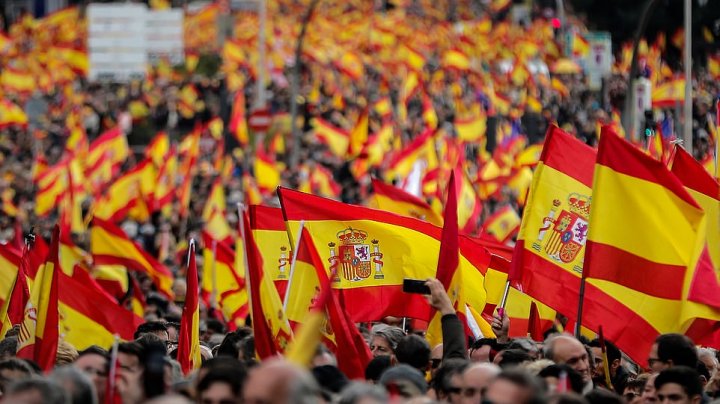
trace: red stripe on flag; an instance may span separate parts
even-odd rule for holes
[[[586,251],[585,260],[600,263],[600,265],[593,265],[591,274],[586,270],[583,276],[609,281],[651,296],[673,300],[682,299],[682,291],[686,268],[681,265],[662,264],[651,261],[614,246],[588,241],[586,245]]]
[[[282,213],[280,208],[269,207],[265,206],[251,205],[249,207],[250,225],[252,230],[263,230],[286,231],[286,227],[283,218]]]
[[[544,147],[540,157],[543,164],[553,168],[591,188],[594,172],[592,168],[585,170],[577,162],[589,159],[594,160],[596,151],[594,149],[571,136],[554,125],[547,132]]]

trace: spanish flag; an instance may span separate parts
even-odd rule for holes
[[[426,279],[435,275],[435,267],[440,245],[440,228],[416,219],[400,216],[387,212],[346,204],[291,190],[280,188],[279,193],[283,214],[292,237],[297,237],[300,219],[304,221],[315,245],[327,246],[320,251],[321,257],[331,271],[337,269],[337,275],[331,280],[333,288],[338,290],[346,309],[355,322],[379,320],[387,316],[409,317],[429,320],[430,311],[426,301],[419,295],[409,296],[401,291],[403,278]],[[484,267],[484,256],[474,248],[464,249],[461,242],[461,265],[474,269]],[[477,298],[481,300],[485,297],[478,293]]]
[[[173,276],[169,269],[165,267],[133,241],[129,239],[122,229],[109,222],[95,218],[92,222],[90,233],[91,252],[95,263],[100,265],[107,264],[111,265],[115,264],[124,266],[131,270],[135,270],[144,273],[152,279],[159,292],[172,299],[173,295],[172,288]]]
[[[435,140],[434,134],[432,130],[428,129],[419,135],[399,153],[395,155],[389,164],[388,175],[393,178],[397,177],[403,179],[408,176],[417,162],[422,161],[426,161],[426,171],[429,171],[439,166],[437,152],[434,144]]]
[[[249,134],[246,117],[246,104],[244,93],[244,89],[240,88],[236,92],[233,102],[232,110],[228,129],[238,142],[240,146],[247,146],[249,143]]]
[[[202,218],[204,222],[204,229],[212,238],[221,242],[226,242],[231,243],[231,229],[226,219],[226,204],[225,195],[221,178],[218,177],[213,183],[202,213]]]
[[[56,224],[54,229],[50,249],[45,263],[38,272],[30,291],[30,298],[25,309],[24,318],[21,324],[18,339],[17,357],[34,361],[46,372],[52,370],[55,364],[59,335],[58,292],[59,254],[59,228]]]
[[[455,177],[456,185],[458,192],[458,201],[459,205],[458,220],[461,232],[465,234],[473,234],[477,233],[479,223],[479,219],[482,212],[483,206],[472,184],[459,163],[457,170],[457,174]]]
[[[247,212],[244,212],[240,226],[245,249],[247,278],[250,297],[250,309],[252,320],[256,352],[259,358],[263,359],[280,354],[285,350],[292,337],[292,332],[280,298],[270,276],[264,272],[263,260],[251,231]]]
[[[335,155],[339,157],[345,157],[347,153],[350,142],[350,134],[345,130],[337,127],[332,124],[331,123],[320,118],[314,118],[311,123],[314,129],[314,133],[318,141],[328,146],[329,150]]]
[[[590,47],[589,43],[581,33],[577,32],[572,32],[572,53],[573,57],[579,58],[583,58],[590,54]]]
[[[210,307],[219,308],[225,320],[232,329],[245,325],[245,319],[248,314],[248,295],[245,286],[245,276],[242,270],[242,260],[236,259],[236,253],[242,256],[243,250],[235,253],[227,243],[219,242],[211,237],[207,232],[202,232],[203,240],[205,247],[203,251],[204,262],[202,282],[201,286],[203,295],[208,297]]]
[[[162,166],[169,156],[171,151],[171,146],[169,136],[164,132],[159,132],[152,140],[145,150],[144,156],[151,160],[155,166],[158,169]]]
[[[256,150],[254,162],[254,176],[261,192],[269,193],[274,191],[281,183],[281,175],[274,158],[267,153],[261,145]]]
[[[363,108],[358,117],[354,127],[350,133],[350,142],[348,152],[349,156],[353,157],[359,155],[368,141],[369,123],[369,108]]]
[[[169,151],[167,157],[159,167],[156,184],[153,194],[153,199],[150,207],[153,212],[160,211],[166,216],[169,216],[169,211],[176,193],[176,182],[178,162],[176,149],[173,145]]]
[[[187,291],[182,313],[180,328],[178,338],[177,359],[180,364],[182,370],[185,375],[189,374],[192,370],[200,368],[201,360],[199,330],[200,325],[199,308],[199,299],[198,272],[196,264],[195,251],[195,242],[191,239],[188,254],[188,262],[186,275]]]
[[[23,320],[24,316],[24,311],[30,298],[30,294],[27,281],[26,267],[28,266],[29,254],[27,247],[23,247],[23,256],[6,244],[0,247],[0,263],[3,269],[0,273],[3,284],[0,297],[2,300],[0,307],[0,334],[4,335],[9,330],[16,324],[20,324]]]
[[[287,352],[287,359],[303,366],[309,366],[315,354],[315,349],[324,335],[330,340],[329,347],[337,357],[338,367],[345,375],[352,379],[364,379],[364,370],[371,359],[372,355],[362,335],[338,301],[332,291],[330,279],[334,274],[328,275],[325,266],[312,242],[310,235],[305,228],[300,238],[300,243],[295,266],[295,273],[306,275],[310,279],[314,278],[315,282],[296,286],[293,279],[293,292],[309,292],[310,299],[304,310],[305,318]],[[297,280],[304,279],[298,276]]]
[[[45,216],[55,209],[58,205],[67,189],[68,185],[68,177],[67,172],[70,159],[65,157],[63,160],[38,176],[36,183],[37,190],[35,198],[35,214],[41,217]]]
[[[0,128],[6,128],[12,126],[26,127],[28,123],[28,118],[23,109],[14,103],[8,100],[0,98]]]
[[[483,225],[483,232],[492,236],[496,240],[501,243],[506,243],[510,241],[514,235],[516,235],[520,228],[520,218],[514,207],[507,205],[498,210],[489,217],[487,219]]]
[[[677,104],[683,104],[685,97],[685,82],[684,78],[675,78],[668,82],[661,84],[654,88],[651,95],[653,108],[660,108],[673,107]]]
[[[122,221],[134,209],[145,206],[144,210],[147,215],[146,199],[153,190],[156,185],[156,171],[151,161],[146,159],[135,167],[114,181],[106,190],[105,194],[99,198],[94,208],[93,213],[94,217],[107,221],[118,222]],[[137,209],[134,213],[138,214]]]
[[[92,142],[89,149],[87,159],[85,162],[86,174],[92,184],[98,184],[95,178],[98,178],[98,173],[103,175],[99,178],[102,180],[101,184],[104,184],[112,178],[112,172],[120,168],[118,167],[125,163],[129,155],[129,150],[126,137],[117,127],[104,133]]]
[[[675,156],[672,164],[672,172],[683,184],[688,193],[695,199],[705,212],[707,217],[707,244],[716,274],[720,277],[720,184],[705,171],[704,167],[682,148],[677,148]]]
[[[25,94],[31,94],[37,87],[37,82],[33,77],[32,72],[28,69],[19,70],[14,68],[5,67],[0,75],[0,86],[6,91],[10,93]]]
[[[437,226],[442,226],[443,220],[432,208],[428,203],[419,198],[400,189],[373,178],[372,182],[374,193],[371,207],[381,210],[426,221]]]
[[[456,119],[454,124],[458,139],[463,142],[480,142],[485,139],[486,131],[486,116],[483,114],[477,114],[477,115],[464,119]]]
[[[593,196],[583,277],[587,279],[583,323],[595,331],[602,325],[608,338],[635,360],[644,358],[658,334],[685,331],[691,321],[699,317],[717,320],[720,316],[707,306],[692,302],[693,294],[702,295],[710,291],[714,301],[720,291],[705,244],[706,214],[673,174],[660,162],[647,155],[604,127],[599,146],[593,184]],[[697,284],[698,279],[706,279],[707,272],[713,284]]]
[[[251,205],[249,209],[250,226],[258,246],[258,250],[261,255],[264,273],[273,281],[281,301],[284,301],[289,277],[293,246],[290,245],[281,209],[272,207]]]
[[[460,71],[465,71],[470,69],[470,60],[467,55],[463,52],[459,50],[455,49],[450,49],[445,52],[442,57],[441,64],[445,69],[452,69]]]
[[[586,238],[581,236],[587,232],[592,191],[593,165],[596,153],[593,149],[554,126],[548,129],[542,153],[536,169],[526,204],[513,256],[510,278],[513,282],[518,281],[522,286],[522,291],[570,318],[576,313],[585,247]]]

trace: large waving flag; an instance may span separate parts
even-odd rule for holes
[[[0,245],[0,267],[4,269],[0,273],[0,335],[4,336],[6,331],[12,328],[14,322],[10,319],[8,314],[10,301],[17,284],[17,280],[20,272],[21,260],[21,256],[18,251],[6,244],[7,245]]]
[[[109,222],[98,219],[93,219],[90,234],[91,251],[95,263],[101,265],[106,264],[110,265],[117,264],[144,273],[151,278],[158,290],[169,298],[173,297],[172,287],[173,276],[169,269],[165,267],[133,241],[129,239],[122,229]]]
[[[200,367],[201,361],[199,331],[200,324],[199,311],[199,298],[198,275],[195,254],[195,242],[191,240],[188,252],[188,262],[186,274],[187,290],[186,296],[183,308],[180,328],[178,336],[178,344],[177,359],[180,364],[183,373],[187,375],[191,371]]]
[[[593,165],[596,153],[593,149],[552,125],[548,130],[542,153],[536,169],[524,212],[512,262],[511,280],[518,281],[522,286],[521,290],[567,316],[576,314],[586,240],[592,191]]]
[[[254,205],[250,205],[249,210],[250,225],[262,259],[263,271],[274,283],[281,301],[284,301],[289,277],[290,265],[292,257],[292,247],[288,240],[288,235],[282,214],[282,210],[278,208]]]
[[[211,307],[219,307],[225,320],[231,328],[243,326],[248,312],[248,295],[245,286],[245,277],[242,264],[238,265],[236,254],[242,255],[243,251],[234,252],[228,244],[220,242],[212,238],[207,232],[203,232],[203,240],[205,247],[203,251],[204,262],[202,282],[202,292],[209,302]]]
[[[50,248],[45,265],[39,270],[32,285],[30,298],[25,309],[24,318],[21,324],[18,339],[17,357],[34,361],[45,371],[50,371],[54,368],[59,337],[58,292],[59,252],[59,228],[56,224],[54,229]]]
[[[684,185],[686,189],[704,210],[707,216],[707,244],[710,256],[712,260],[716,275],[720,278],[720,184],[687,152],[683,148],[678,148],[675,155],[672,166],[672,171]]]
[[[355,322],[379,320],[387,316],[410,317],[429,320],[430,311],[426,301],[419,295],[409,295],[402,292],[403,278],[426,279],[435,275],[437,258],[440,247],[440,228],[416,219],[396,215],[392,213],[342,203],[299,192],[281,188],[279,192],[283,213],[292,237],[298,237],[299,220],[304,220],[314,245],[328,246],[320,250],[320,255],[331,271],[337,269],[331,285],[336,289],[346,309]],[[463,249],[461,240],[461,266],[476,269],[486,268],[485,256],[477,249]],[[479,292],[475,297],[481,302],[474,306],[482,306],[485,296]]]
[[[684,188],[681,183],[664,165],[617,136],[605,127],[600,140],[593,184],[593,199],[583,275],[586,280],[586,287],[583,322],[590,329],[597,330],[602,326],[608,339],[637,361],[644,358],[658,333],[684,332],[691,321],[698,317],[718,320],[720,314],[706,306],[690,301],[696,297],[710,297],[715,300],[719,291],[705,243],[706,216],[702,209]]]
[[[292,333],[280,299],[271,278],[264,272],[262,259],[253,235],[250,230],[249,219],[247,213],[243,213],[240,225],[242,238],[244,242],[246,260],[245,261],[250,299],[251,312],[256,351],[258,356],[263,359],[282,353],[292,338]]]
[[[374,191],[373,207],[378,209],[395,213],[404,216],[412,217],[426,221],[437,226],[442,226],[443,220],[432,208],[428,203],[419,198],[400,189],[376,179],[372,179],[372,183]]]
[[[293,292],[310,286],[309,292],[311,298],[305,308],[305,319],[291,346],[288,350],[287,356],[289,360],[293,359],[305,366],[309,365],[315,350],[311,348],[318,345],[323,335],[330,340],[329,347],[336,355],[339,369],[347,376],[352,379],[363,379],[365,366],[373,358],[363,337],[332,292],[330,278],[327,273],[325,266],[312,242],[310,234],[304,229],[301,237],[295,265],[295,274],[305,273],[315,278],[314,285],[308,284],[296,287],[293,279]]]

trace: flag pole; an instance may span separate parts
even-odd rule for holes
[[[290,268],[288,276],[288,282],[284,298],[283,305],[283,310],[287,313],[287,306],[291,289],[292,281],[293,281],[296,262],[301,239],[304,227],[304,220],[301,220],[299,227],[298,234],[294,248],[292,260],[290,264]]]
[[[504,290],[502,296],[500,303],[498,307],[500,309],[505,309],[510,288],[510,280],[508,279],[505,284]]]
[[[683,131],[684,147],[692,156],[693,152],[692,125],[693,120],[692,111],[692,78],[691,74],[692,60],[692,45],[691,41],[692,37],[692,4],[691,0],[684,0],[684,47],[683,62],[685,81],[684,120]]]
[[[252,299],[250,298],[252,295],[251,285],[249,274],[249,265],[247,253],[246,242],[246,232],[244,216],[245,206],[242,202],[238,202],[236,206],[237,206],[237,210],[240,227],[240,234],[242,241],[242,248],[244,249],[243,258],[243,262],[245,269],[245,279],[247,280],[245,283],[245,288],[247,289],[249,312],[252,313]]]
[[[217,259],[217,240],[213,239],[212,242],[212,255],[211,278],[212,287],[211,300],[211,305],[213,309],[217,308],[217,265],[216,267]]]
[[[575,336],[579,338],[581,334],[582,315],[583,309],[586,280],[586,277],[582,275],[579,293],[578,309],[577,314],[575,332]]]

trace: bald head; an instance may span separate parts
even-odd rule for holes
[[[545,351],[545,357],[552,360],[556,363],[561,364],[566,364],[581,374],[584,382],[589,382],[591,377],[588,353],[584,345],[577,338],[567,335],[559,335],[546,342]]]
[[[500,367],[492,363],[476,363],[467,368],[463,373],[463,403],[477,403],[482,401],[481,393],[489,384],[492,379],[498,375],[501,371]]]
[[[305,396],[319,395],[320,390],[312,376],[306,371],[282,359],[271,359],[263,362],[251,371],[243,392],[244,403],[288,403]]]

